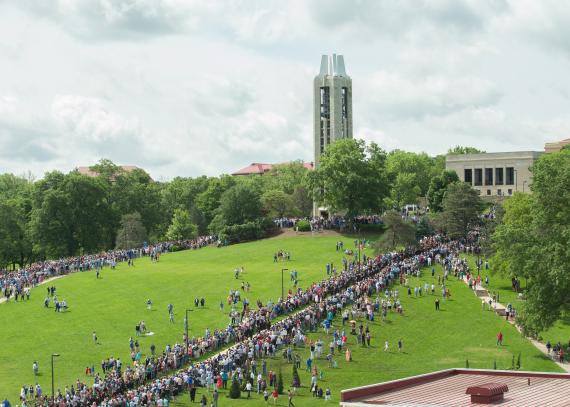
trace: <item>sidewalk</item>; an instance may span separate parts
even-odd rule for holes
[[[546,346],[542,343],[534,339],[526,337],[530,342],[545,355],[565,371],[570,373],[570,364],[565,363],[561,363],[556,360],[550,355],[548,354]],[[488,290],[480,286],[476,286],[476,287],[473,291],[476,296],[482,301],[486,301],[485,310],[488,310],[488,306],[490,299],[492,302],[492,297],[489,293]],[[503,304],[493,301],[493,305],[495,313],[500,317],[506,318],[506,308]],[[515,323],[515,322],[512,318],[507,321],[511,324],[520,332],[522,331]],[[468,286],[468,280],[464,276],[463,280]]]

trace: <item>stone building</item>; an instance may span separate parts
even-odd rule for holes
[[[455,171],[460,180],[468,183],[484,197],[494,197],[509,196],[516,192],[530,192],[530,186],[532,178],[530,168],[539,157],[542,152],[531,151],[507,152],[455,155],[446,155],[446,169]]]
[[[324,54],[321,59],[320,73],[314,78],[314,156],[315,166],[318,166],[320,156],[330,144],[339,139],[353,137],[352,108],[352,80],[346,73],[343,56],[334,54],[330,56]]]

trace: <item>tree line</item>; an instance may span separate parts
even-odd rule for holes
[[[87,176],[75,170],[65,174],[58,171],[47,172],[40,180],[9,174],[0,174],[0,268],[23,266],[37,260],[54,259],[111,249],[136,247],[146,242],[187,239],[211,233],[216,234],[231,227],[233,232],[254,236],[267,224],[263,219],[285,217],[307,217],[311,215],[314,200],[330,209],[331,213],[340,213],[349,217],[363,214],[380,213],[386,209],[417,203],[425,195],[432,208],[439,211],[445,189],[458,180],[454,173],[445,171],[444,156],[431,157],[424,153],[417,154],[398,150],[387,153],[374,143],[369,145],[357,140],[341,140],[328,148],[322,158],[319,169],[309,172],[300,161],[274,166],[270,172],[261,176],[177,177],[167,182],[154,181],[143,169],[127,171],[105,158],[89,169],[97,176]],[[449,153],[474,152],[464,147],[457,147]]]

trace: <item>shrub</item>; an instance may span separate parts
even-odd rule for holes
[[[283,394],[283,381],[282,372],[280,368],[279,371],[277,381],[277,388],[278,394]]]
[[[496,370],[497,370],[497,365],[496,360],[495,358],[493,365],[493,369]]]
[[[232,383],[229,394],[229,397],[233,399],[239,399],[241,395],[241,392],[239,383],[236,376],[234,376],[232,380]]]
[[[468,359],[466,359],[465,364],[465,368],[469,369],[467,368],[469,368],[469,363]]]
[[[521,367],[521,353],[519,352],[517,359],[516,365],[516,369],[519,370]]]
[[[275,227],[274,223],[270,220],[265,218],[259,218],[257,220],[243,224],[237,225],[226,226],[221,229],[219,236],[220,240],[230,243],[238,243],[240,242],[261,239],[267,236],[270,231]]]
[[[171,251],[169,252],[175,252],[183,250],[180,246],[176,245],[172,245],[174,246],[171,246],[169,250]]]
[[[299,220],[296,224],[296,226],[300,232],[306,232],[311,231],[311,226],[309,221],[305,220]]]

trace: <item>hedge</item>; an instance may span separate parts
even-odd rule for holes
[[[299,220],[296,224],[296,226],[300,232],[306,232],[311,231],[311,226],[308,220]]]
[[[225,226],[219,233],[219,237],[221,241],[229,243],[236,243],[260,239],[268,236],[268,234],[275,226],[271,219],[261,218],[251,222],[238,225]]]
[[[366,232],[381,233],[383,232],[385,228],[384,224],[380,223],[378,224],[359,224],[358,227],[361,232]]]

